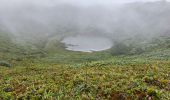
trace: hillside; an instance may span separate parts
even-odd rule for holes
[[[75,52],[64,50],[64,46],[57,46],[57,52],[51,52],[50,50],[46,49],[41,53],[42,48],[35,50],[28,49],[30,45],[26,46],[27,45],[22,46],[18,44],[13,43],[8,37],[3,34],[3,38],[0,39],[1,51],[0,55],[0,59],[9,63],[13,66],[9,68],[1,65],[0,68],[0,99],[55,99],[55,98],[60,99],[100,99],[125,100],[135,98],[142,99],[147,98],[167,100],[170,98],[170,78],[169,74],[170,70],[170,38],[166,37],[161,37],[152,41],[148,43],[143,44],[138,43],[129,47],[137,48],[141,47],[146,49],[138,54],[137,51],[133,51],[132,49],[126,49],[130,52],[125,52],[125,54],[119,54],[114,56],[115,49],[113,48],[109,50],[101,52],[87,53]],[[126,40],[130,42],[134,42],[132,41]],[[33,43],[31,46],[33,47]]]

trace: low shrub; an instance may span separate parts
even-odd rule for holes
[[[0,61],[0,66],[8,67],[12,67],[13,66],[9,63],[5,61]]]

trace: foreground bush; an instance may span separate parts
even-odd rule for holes
[[[8,67],[12,67],[13,66],[9,63],[5,61],[0,61],[0,66]]]

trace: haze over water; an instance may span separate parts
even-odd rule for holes
[[[81,35],[77,35],[79,36],[72,37],[68,37],[61,41],[63,42],[61,43],[65,43],[67,51],[68,50],[76,51],[87,52],[100,51],[108,49],[110,49],[113,45],[112,41],[109,39],[104,37],[88,36],[83,35],[83,36]]]

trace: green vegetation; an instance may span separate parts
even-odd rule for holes
[[[12,65],[7,62],[3,61],[0,61],[0,66],[11,67]]]
[[[143,43],[131,42],[133,43],[137,43],[132,45],[130,42],[124,42],[127,44],[116,45],[120,47],[119,49],[114,47],[112,49],[100,52],[87,53],[77,52],[68,51],[64,49],[64,45],[56,41],[57,46],[50,46],[50,43],[48,47],[42,46],[41,47],[32,49],[36,45],[29,44],[22,46],[11,41],[9,37],[0,38],[0,100],[21,99],[42,100],[47,99],[70,100],[68,99],[74,100],[78,99],[83,100],[95,99],[102,100],[108,99],[113,100],[131,100],[135,99],[144,100],[170,100],[170,44],[169,38],[161,37],[148,42]],[[122,48],[126,49],[120,52],[115,52],[122,50]],[[8,65],[13,66],[8,68]]]

